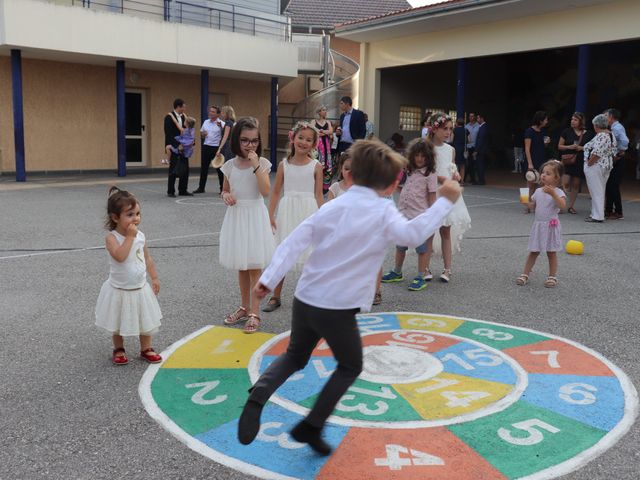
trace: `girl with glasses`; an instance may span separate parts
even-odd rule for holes
[[[231,131],[231,149],[235,157],[225,162],[221,169],[224,175],[222,198],[227,207],[220,233],[219,261],[225,267],[231,270],[237,270],[241,296],[241,306],[224,318],[224,325],[232,325],[245,322],[243,332],[252,334],[258,330],[260,323],[258,312],[260,299],[250,290],[260,277],[262,270],[270,261],[275,248],[274,238],[264,200],[269,195],[271,162],[261,156],[261,140],[257,120],[249,117],[239,119]]]

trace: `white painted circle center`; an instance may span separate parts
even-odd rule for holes
[[[370,382],[384,384],[401,384],[425,381],[437,375],[443,371],[444,367],[441,361],[429,353],[406,347],[389,345],[375,345],[364,347],[363,355],[364,359],[363,370],[359,378]]]

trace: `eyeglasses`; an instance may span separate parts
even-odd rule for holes
[[[256,138],[254,139],[240,138],[239,141],[242,146],[258,146],[260,143],[260,139]]]

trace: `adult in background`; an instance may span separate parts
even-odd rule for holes
[[[219,150],[227,161],[235,156],[232,152],[231,147],[231,131],[236,121],[236,115],[233,107],[226,105],[222,107],[220,117],[223,121],[225,126],[224,127],[223,135],[221,141]]]
[[[512,131],[513,152],[514,160],[514,168],[512,173],[522,173],[524,166],[525,162],[524,145],[524,129],[519,126]]]
[[[583,156],[584,145],[593,138],[593,134],[586,129],[584,113],[576,112],[572,116],[570,122],[570,126],[562,132],[559,140],[558,147],[560,154],[560,158],[564,166],[563,184],[565,191],[570,191],[570,199],[567,211],[571,214],[576,214],[577,212],[574,207],[582,179],[584,179],[584,154]]]
[[[367,113],[363,113],[364,115],[366,129],[365,138],[366,139],[368,140],[373,138],[374,136],[374,126],[373,122],[370,121]]]
[[[464,126],[468,132],[467,154],[467,163],[466,176],[470,178],[470,183],[475,183],[475,163],[476,139],[480,126],[477,120],[476,114],[472,112],[468,113],[469,122]],[[464,176],[463,179],[466,183],[466,179]]]
[[[604,112],[607,117],[610,130],[616,139],[617,145],[617,151],[613,159],[613,166],[607,181],[605,197],[605,218],[612,220],[623,219],[622,202],[620,190],[620,186],[624,170],[624,157],[628,148],[629,141],[624,127],[620,122],[620,111],[614,108],[610,108]]]
[[[613,165],[613,159],[617,151],[617,145],[615,137],[608,129],[609,123],[607,114],[598,114],[592,121],[595,132],[595,137],[584,145],[584,171],[591,198],[591,215],[584,220],[590,222],[602,223],[604,219],[605,187]]]
[[[478,127],[475,143],[475,157],[474,161],[477,179],[476,185],[485,185],[485,172],[486,160],[489,149],[489,132],[487,124],[486,124],[484,115],[478,113],[477,117],[479,128]]]
[[[453,131],[453,135],[452,144],[455,150],[455,162],[459,172],[461,179],[463,179],[465,175],[466,151],[468,140],[468,132],[464,125],[464,119],[459,117],[456,121],[456,126]],[[465,184],[461,180],[461,185]]]
[[[546,160],[546,145],[550,140],[545,135],[545,129],[548,124],[548,114],[544,111],[537,111],[532,118],[531,126],[525,130],[524,139],[525,156],[528,167],[528,171],[538,171],[542,165]],[[534,182],[528,182],[529,192],[529,198],[532,198],[533,194],[538,187],[538,183]],[[530,213],[530,210],[527,206],[526,213]]]
[[[323,170],[323,193],[327,194],[330,186],[334,171],[334,164],[331,152],[331,143],[333,131],[332,124],[326,119],[327,113],[327,107],[323,105],[317,109],[316,113],[317,117],[314,122],[316,130],[319,132],[319,139],[317,147],[318,155],[318,160],[322,166]]]
[[[165,147],[170,145],[182,151],[183,147],[175,137],[179,136],[185,125],[186,118],[184,114],[186,107],[184,100],[178,98],[173,101],[173,111],[165,116],[164,121]],[[167,195],[172,198],[176,197],[175,192],[176,168],[181,154],[172,152],[170,156]],[[188,163],[188,159],[182,160],[186,162],[186,173],[180,177],[178,183],[178,194],[182,196],[192,196],[193,194],[187,191],[189,170]]]
[[[353,108],[351,96],[343,96],[339,102],[339,106],[342,113],[340,117],[340,122],[339,126],[336,130],[336,134],[340,137],[338,144],[338,154],[347,150],[356,140],[365,138],[366,132],[366,122],[362,111]]]
[[[201,165],[199,185],[198,189],[193,191],[194,194],[205,193],[205,188],[209,172],[209,167],[211,162],[217,153],[221,142],[225,125],[219,117],[220,111],[219,106],[211,106],[208,110],[209,118],[203,122],[200,132],[201,137],[204,141],[202,146],[201,159]],[[224,176],[220,170],[216,168],[219,181],[220,193],[222,190]]]

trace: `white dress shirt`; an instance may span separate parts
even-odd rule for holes
[[[272,290],[293,266],[300,254],[312,245],[313,250],[305,264],[295,292],[296,299],[316,307],[334,310],[358,308],[362,311],[370,311],[375,291],[377,275],[390,245],[418,246],[435,233],[451,210],[453,203],[442,197],[424,213],[408,221],[398,210],[392,200],[384,198],[370,188],[354,185],[346,193],[322,206],[318,211],[303,222],[280,244],[260,279],[260,283]]]

